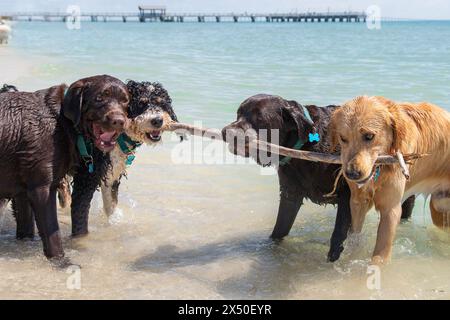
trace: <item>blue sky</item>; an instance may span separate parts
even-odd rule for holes
[[[411,18],[436,19],[450,19],[450,0],[137,0],[23,0],[0,0],[0,11],[34,10],[65,11],[66,6],[70,4],[78,4],[83,11],[135,11],[138,4],[151,4],[166,5],[169,11],[174,12],[270,12],[313,11],[344,11],[348,10],[361,11],[372,5],[379,5],[382,11],[382,15],[386,17]]]

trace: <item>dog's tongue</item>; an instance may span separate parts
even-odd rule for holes
[[[110,131],[112,132],[105,132],[103,133],[99,136],[102,141],[106,142],[110,142],[115,134],[116,132],[114,131]]]

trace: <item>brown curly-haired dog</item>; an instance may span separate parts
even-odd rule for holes
[[[17,224],[17,238],[32,238],[34,234],[34,218],[37,225],[46,257],[60,260],[64,255],[57,217],[56,202],[56,193],[62,179],[68,174],[74,174],[74,190],[84,189],[84,185],[77,183],[85,170],[87,161],[78,153],[79,141],[92,141],[93,149],[89,164],[96,168],[95,175],[100,181],[103,171],[99,170],[105,154],[114,146],[116,137],[123,132],[127,119],[126,114],[129,101],[128,91],[124,83],[112,76],[102,75],[79,80],[70,86],[60,85],[34,92],[8,92],[0,94],[0,137],[2,142],[0,146],[0,171],[3,175],[0,181],[0,199],[14,199]],[[73,203],[84,202],[75,195]]]
[[[414,104],[410,103],[397,103],[386,98],[362,96],[348,102],[334,112],[330,124],[330,132],[334,145],[341,144],[342,171],[351,189],[351,213],[352,217],[351,232],[360,234],[367,211],[374,205],[381,216],[376,244],[372,259],[373,264],[385,264],[390,258],[397,225],[400,221],[402,200],[412,195],[422,193],[429,194],[450,189],[450,113],[434,105],[427,103]],[[399,165],[387,166],[378,166],[374,163],[380,154],[396,154],[397,151],[406,154],[411,153],[430,154],[409,166],[410,180],[406,179]],[[438,220],[432,220],[440,226]]]
[[[131,164],[134,159],[136,149],[143,144],[151,145],[155,145],[161,141],[163,131],[171,121],[178,121],[175,113],[172,107],[172,101],[168,93],[160,83],[153,82],[137,82],[131,80],[127,82],[127,88],[131,98],[128,108],[128,114],[129,122],[124,134],[118,137],[117,143],[114,148],[109,154],[110,166],[105,178],[100,181],[104,211],[109,219],[116,212],[120,217],[120,211],[116,209],[118,202],[118,193],[121,178],[125,175],[127,166]],[[89,199],[89,205],[96,188],[86,188],[80,191],[83,195],[83,198]],[[87,214],[84,218],[77,219],[76,223],[85,226],[84,232],[76,235],[81,235],[87,233],[88,218]],[[70,194],[69,185],[61,186],[60,194]],[[91,177],[88,175],[84,177],[85,182],[90,182]]]

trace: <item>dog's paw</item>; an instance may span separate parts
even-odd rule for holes
[[[391,261],[391,257],[390,256],[386,257],[380,256],[373,256],[371,260],[370,261],[370,265],[374,266],[378,266],[381,267],[386,265]]]
[[[109,216],[108,220],[109,224],[113,225],[118,224],[123,220],[123,212],[121,209],[117,208],[116,208],[113,213]]]
[[[329,262],[333,262],[337,261],[340,257],[341,253],[343,252],[344,248],[343,246],[337,246],[339,247],[334,247],[330,248],[329,253],[328,251],[327,261]]]
[[[377,256],[373,256],[371,260],[370,265],[377,266],[381,267],[382,266],[386,264],[387,260],[382,257],[378,255]]]
[[[62,257],[54,257],[49,259],[49,261],[52,267],[56,269],[66,269],[71,266],[74,265],[69,258],[65,256],[60,256]]]

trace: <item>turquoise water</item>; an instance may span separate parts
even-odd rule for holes
[[[383,271],[382,291],[371,291],[366,288],[365,265],[375,242],[377,216],[373,213],[367,222],[364,242],[358,251],[346,253],[338,264],[332,265],[325,262],[336,209],[306,204],[289,237],[279,246],[272,244],[267,238],[274,223],[278,197],[276,176],[261,176],[258,166],[170,165],[170,151],[176,144],[167,137],[164,146],[153,149],[143,147],[122,186],[120,205],[125,217],[119,224],[110,226],[100,211],[101,202],[97,197],[91,212],[91,235],[86,239],[75,241],[69,239],[70,220],[67,212],[60,212],[66,251],[73,260],[83,266],[83,288],[77,292],[65,289],[66,274],[52,271],[42,257],[40,243],[19,244],[14,241],[14,224],[9,214],[1,224],[0,271],[6,280],[0,284],[0,297],[55,297],[80,298],[361,298],[450,298],[450,238],[431,226],[427,205],[420,198],[412,221],[401,225],[399,229],[392,264]],[[338,104],[358,95],[382,95],[396,100],[429,101],[450,110],[450,22],[404,22],[383,24],[381,30],[368,30],[364,24],[314,24],[216,23],[195,24],[82,23],[82,30],[68,30],[63,23],[17,23],[9,45],[35,64],[31,73],[19,77],[15,84],[25,90],[39,89],[63,82],[70,83],[85,76],[106,73],[123,79],[161,81],[172,96],[179,119],[184,122],[202,121],[204,126],[220,128],[233,120],[238,105],[249,96],[259,93],[272,93],[307,104]],[[21,292],[20,286],[36,288],[26,293]]]
[[[32,54],[45,56],[53,60],[40,68],[43,75],[30,83],[34,88],[53,84],[56,80],[70,82],[82,76],[103,73],[110,73],[124,79],[155,79],[166,85],[179,105],[179,113],[184,117],[207,119],[215,125],[222,125],[222,113],[230,115],[235,112],[237,104],[250,95],[260,92],[274,93],[306,103],[325,104],[339,103],[360,94],[383,95],[398,100],[429,101],[450,109],[450,91],[448,85],[450,81],[450,22],[413,22],[407,23],[384,23],[381,30],[368,30],[365,24],[235,24],[196,24],[83,23],[80,30],[67,30],[64,23],[22,23],[15,26],[12,46]]]

